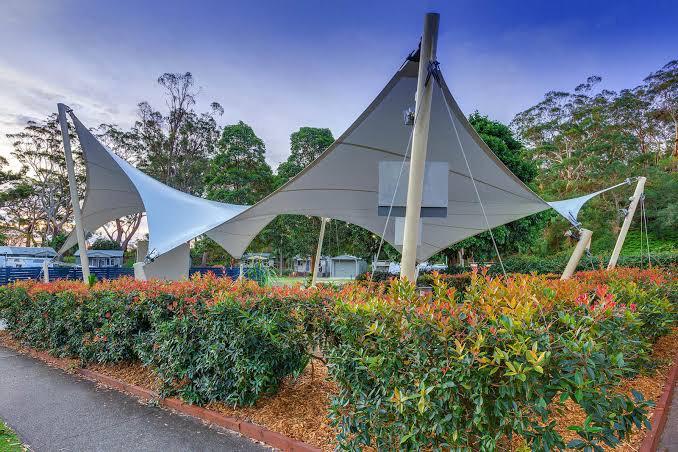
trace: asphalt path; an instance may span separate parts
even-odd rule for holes
[[[271,449],[232,432],[211,428],[192,418],[180,415],[161,408],[140,403],[137,399],[119,392],[100,387],[94,383],[77,377],[4,347],[0,347],[0,416],[30,449],[37,452],[50,451],[266,451]]]

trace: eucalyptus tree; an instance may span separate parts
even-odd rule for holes
[[[64,234],[70,223],[72,211],[63,151],[61,133],[56,115],[54,114],[41,121],[29,121],[21,132],[6,135],[12,142],[13,149],[11,154],[21,167],[21,182],[14,194],[22,196],[16,196],[11,203],[6,203],[3,207],[6,229],[19,236],[26,246],[47,244],[55,236]],[[73,133],[72,141],[76,163],[76,176],[78,183],[79,196],[83,194],[85,177],[81,154],[76,136]]]
[[[158,78],[158,83],[164,90],[164,95],[168,110],[164,113],[154,109],[148,102],[141,102],[138,106],[138,118],[131,131],[138,138],[139,167],[158,180],[179,190],[198,195],[203,194],[205,173],[210,159],[215,155],[220,131],[215,118],[223,114],[223,109],[219,103],[211,102],[209,111],[201,113],[195,112],[196,99],[198,92],[191,72],[184,73],[165,73]]]

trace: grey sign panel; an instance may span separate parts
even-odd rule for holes
[[[409,162],[389,161],[379,161],[379,167],[378,216],[387,216],[391,209],[391,216],[398,217],[405,216],[409,174]],[[448,204],[448,184],[449,162],[432,161],[425,164],[421,217],[446,217]]]

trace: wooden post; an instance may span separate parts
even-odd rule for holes
[[[615,268],[627,234],[631,224],[637,206],[643,194],[646,177],[639,177],[636,188],[635,190],[621,229],[608,265],[607,269],[610,270]]]
[[[435,61],[439,20],[439,13],[428,13],[425,18],[420,53],[414,125],[406,207],[400,278],[415,282],[416,268],[417,246],[419,236],[420,218],[420,213],[422,201],[423,183],[428,141],[430,112],[434,80],[431,76],[428,84],[426,83],[429,73],[429,62]]]
[[[322,247],[324,239],[326,223],[330,220],[327,218],[321,218],[321,223],[319,237],[318,242],[312,275],[311,287],[315,287],[320,264],[321,255],[322,251]]]
[[[74,217],[75,227],[82,269],[83,281],[88,282],[90,274],[85,237],[82,221],[82,217],[77,190],[77,185],[75,177],[74,161],[73,160],[68,129],[66,114],[69,109],[65,104],[57,103],[58,115],[62,134],[66,165],[69,183],[69,186]]]
[[[580,236],[577,244],[571,256],[561,277],[561,280],[566,280],[571,278],[575,271],[580,261],[582,256],[591,242],[592,231],[587,229],[582,228],[579,232]]]

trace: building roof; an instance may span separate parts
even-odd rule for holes
[[[53,248],[49,247],[26,247],[4,246],[0,246],[0,255],[15,256],[38,257],[55,257],[57,253]]]
[[[339,255],[341,256],[336,256],[331,258],[331,260],[335,261],[336,260],[355,261],[364,260],[355,256],[349,255]]]
[[[124,253],[122,250],[87,250],[87,256],[91,258],[92,257],[122,257]],[[79,249],[74,254],[75,256],[79,256]]]

